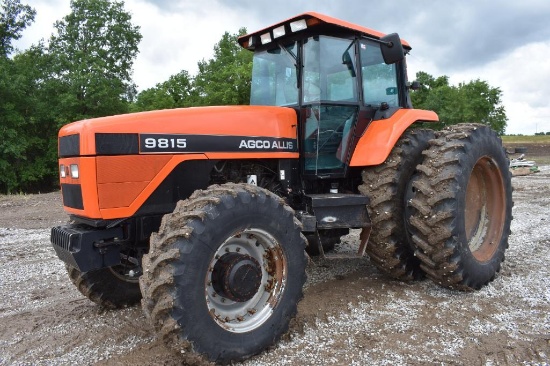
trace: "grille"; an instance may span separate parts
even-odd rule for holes
[[[69,265],[73,267],[78,269],[79,267],[77,264],[73,255],[74,251],[73,250],[78,244],[79,238],[78,234],[69,232],[61,227],[53,227],[51,231],[51,242],[56,253],[60,259]]]

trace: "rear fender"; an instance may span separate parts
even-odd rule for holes
[[[350,166],[368,166],[381,164],[387,158],[397,141],[406,129],[415,122],[437,122],[439,119],[436,113],[432,111],[413,109],[400,109],[388,119],[377,120],[372,122],[364,133],[360,138],[356,146],[350,162]]]

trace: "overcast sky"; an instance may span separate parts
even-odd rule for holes
[[[537,131],[550,131],[550,0],[414,0],[347,0],[285,0],[273,1],[251,0],[125,0],[125,7],[132,15],[132,23],[140,26],[143,37],[134,67],[134,79],[140,91],[149,88],[182,70],[195,74],[197,70],[197,62],[212,57],[212,48],[225,32],[236,33],[242,26],[251,32],[306,11],[316,11],[387,33],[396,32],[410,43],[413,49],[408,59],[409,79],[413,81],[416,71],[424,71],[434,76],[448,75],[452,84],[478,79],[485,80],[493,87],[499,87],[503,93],[503,101],[509,121],[506,133],[532,134]],[[16,44],[21,51],[42,39],[48,40],[53,31],[53,23],[69,13],[69,0],[21,0],[38,10],[35,22],[23,32],[23,38]]]

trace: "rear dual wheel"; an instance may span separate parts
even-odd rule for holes
[[[423,156],[422,152],[429,146],[428,141],[434,138],[434,131],[425,129],[406,131],[398,141],[385,162],[378,166],[367,168],[362,173],[363,184],[359,186],[359,191],[370,198],[368,209],[372,224],[372,231],[366,251],[372,261],[379,270],[396,279],[403,280],[412,280],[424,278],[424,273],[420,267],[420,260],[416,258],[414,244],[411,238],[409,220],[410,212],[409,201],[414,193],[411,183],[417,173],[416,166],[422,163]]]
[[[243,359],[260,352],[277,341],[288,330],[290,321],[297,313],[297,304],[303,295],[302,288],[306,278],[305,238],[301,234],[301,228],[292,211],[279,197],[262,188],[241,184],[224,184],[196,192],[189,199],[179,202],[174,213],[164,216],[159,232],[152,235],[150,251],[143,259],[144,275],[139,279],[143,297],[142,304],[144,311],[167,346],[185,357],[188,363],[207,360],[222,363]]]
[[[512,214],[512,191],[508,160],[500,140],[494,131],[485,125],[466,124],[453,126],[439,133],[436,139],[430,141],[430,148],[424,152],[424,162],[418,167],[419,173],[418,177],[413,183],[416,193],[410,204],[416,209],[410,220],[414,232],[413,240],[417,249],[416,254],[422,263],[421,267],[433,281],[447,287],[465,290],[476,290],[493,280],[503,261],[508,244]]]

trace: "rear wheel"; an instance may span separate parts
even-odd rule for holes
[[[478,289],[490,282],[499,270],[507,249],[512,215],[512,191],[508,160],[500,139],[491,129],[483,125],[457,125],[439,133],[438,137],[430,143],[431,147],[426,151],[423,164],[418,168],[421,173],[413,185],[416,189],[416,194],[412,202],[417,211],[410,220],[416,231],[413,239],[418,249],[417,256],[422,262],[421,268],[437,283],[447,287],[468,290]]]
[[[409,223],[410,209],[408,201],[412,196],[412,182],[417,172],[415,167],[423,161],[422,151],[428,147],[428,141],[434,137],[434,132],[430,130],[420,129],[405,132],[396,144],[394,148],[384,163],[378,166],[367,168],[362,172],[363,184],[359,186],[359,191],[371,199],[368,209],[372,224],[372,231],[366,251],[374,264],[383,272],[394,278],[402,280],[411,280],[423,278],[424,274],[420,267],[420,261],[414,256],[414,247],[409,230]]]
[[[173,214],[165,215],[158,233],[152,235],[150,252],[143,258],[144,274],[139,281],[144,297],[142,305],[146,314],[165,343],[179,354],[185,354],[188,363],[206,360],[223,363],[244,359],[260,352],[277,341],[288,329],[290,321],[297,313],[297,304],[303,295],[302,288],[306,278],[305,238],[301,234],[301,227],[292,210],[278,197],[264,189],[244,184],[224,184],[196,192],[189,199],[179,202]]]

